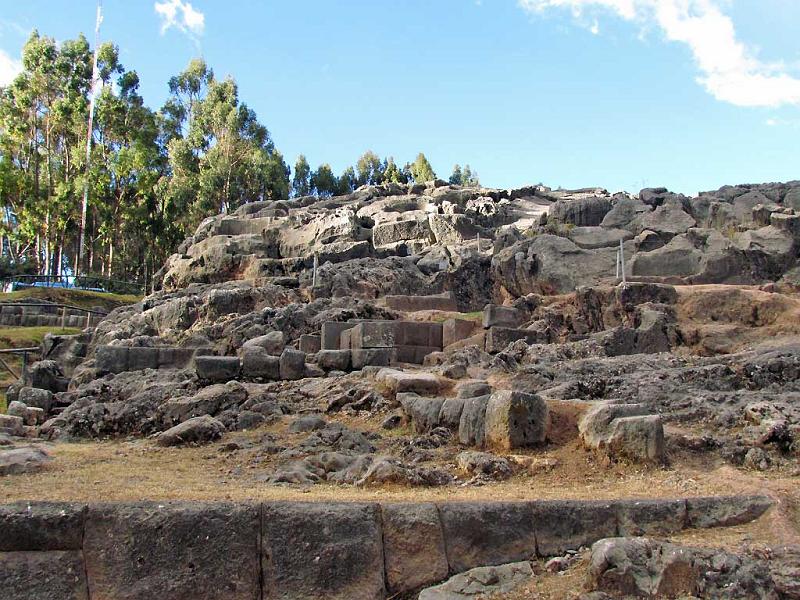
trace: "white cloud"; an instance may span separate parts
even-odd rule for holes
[[[162,35],[169,29],[173,27],[192,37],[198,37],[203,34],[205,25],[205,19],[204,14],[193,7],[190,2],[182,2],[182,0],[164,0],[161,2],[155,2],[154,7],[161,21],[161,31]]]
[[[6,86],[10,84],[22,70],[22,65],[21,61],[12,57],[6,52],[0,48],[0,86]]]
[[[737,38],[733,21],[720,9],[719,0],[517,0],[522,8],[533,13],[542,13],[550,9],[568,9],[577,19],[588,12],[609,11],[628,21],[635,22],[644,28],[654,22],[668,40],[686,44],[691,51],[700,74],[696,81],[717,99],[739,106],[750,107],[764,106],[773,107],[788,104],[800,105],[800,79],[789,74],[783,64],[769,64],[758,59],[755,52]]]

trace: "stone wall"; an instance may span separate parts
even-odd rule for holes
[[[21,502],[0,507],[0,593],[6,599],[71,598],[98,600],[169,598],[175,600],[202,598],[209,599],[383,599],[429,585],[476,566],[502,564],[563,553],[608,537],[631,535],[666,535],[688,528],[738,525],[759,518],[772,504],[765,497],[721,497],[674,500],[560,501],[380,504],[276,502],[249,504],[182,502],[99,504]]]
[[[37,326],[60,327],[62,323],[62,306],[45,304],[32,306],[26,305],[0,304],[0,325],[9,326],[16,326],[33,327]],[[68,308],[66,319],[64,323],[66,327],[84,329],[87,325],[87,313],[80,310]],[[88,326],[94,327],[106,316],[99,314],[91,314]]]

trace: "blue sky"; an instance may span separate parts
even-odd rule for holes
[[[303,152],[313,166],[328,161],[338,173],[368,148],[404,163],[423,150],[440,176],[448,176],[454,163],[470,163],[486,186],[508,187],[541,182],[554,187],[604,186],[612,191],[662,185],[689,194],[731,183],[800,179],[800,0],[408,0],[397,2],[374,0],[304,0],[105,0],[101,38],[119,44],[124,65],[139,72],[146,103],[158,108],[167,96],[166,82],[200,52],[220,77],[231,73],[240,85],[240,97],[255,110],[290,164]],[[14,72],[22,44],[31,28],[59,39],[75,37],[81,30],[92,40],[96,0],[0,0],[0,83]]]

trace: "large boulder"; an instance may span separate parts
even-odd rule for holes
[[[777,600],[774,581],[767,563],[746,556],[731,554],[723,551],[692,548],[646,538],[611,538],[598,541],[592,547],[587,584],[590,589],[627,597],[662,598],[696,597],[709,598],[758,598],[766,600]]]
[[[52,460],[48,453],[42,449],[37,447],[20,447],[22,448],[0,449],[0,476],[34,472],[40,469],[48,462]]]
[[[548,214],[548,222],[571,224],[578,226],[599,226],[612,207],[611,199],[604,197],[589,197],[574,200],[558,200],[552,206]]]
[[[495,254],[492,260],[492,270],[495,278],[512,296],[522,296],[532,293],[568,293],[583,285],[593,285],[604,279],[614,276],[617,248],[613,247],[590,250],[584,250],[567,238],[546,234],[542,234],[528,240],[521,241]]]
[[[218,420],[208,415],[191,418],[161,433],[157,438],[157,443],[162,446],[172,446],[193,443],[204,443],[218,439],[225,433],[225,426]]]

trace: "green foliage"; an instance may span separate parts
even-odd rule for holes
[[[338,186],[338,182],[329,164],[326,163],[319,166],[317,170],[311,175],[311,186],[315,194],[322,196],[332,196],[337,192]]]
[[[351,193],[358,187],[358,183],[356,174],[354,168],[351,166],[345,169],[340,177],[339,176],[337,187],[337,194],[344,195]]]
[[[423,153],[419,153],[414,163],[410,167],[410,172],[414,182],[417,183],[423,183],[434,180],[436,179],[436,175],[431,165]]]
[[[71,274],[76,266],[84,188],[88,191],[84,261],[77,271],[147,284],[161,265],[206,217],[234,210],[243,203],[316,194],[324,196],[350,193],[362,185],[432,181],[437,176],[422,152],[413,163],[399,168],[392,157],[381,159],[374,151],[367,151],[337,178],[327,163],[312,171],[304,155],[297,158],[293,175],[266,128],[239,95],[239,89],[233,78],[219,79],[202,58],[190,61],[185,70],[168,80],[169,97],[158,112],[146,107],[139,92],[140,76],[122,64],[118,47],[108,42],[98,48],[98,81],[93,82],[93,50],[84,36],[58,42],[34,30],[22,49],[22,73],[0,92],[0,260],[0,274],[25,273],[51,275]],[[97,90],[89,167],[86,162],[87,127],[92,89]],[[460,185],[477,185],[477,177],[465,167]]]
[[[300,197],[309,195],[311,190],[310,181],[310,167],[305,156],[301,154],[297,158],[294,169],[294,177],[292,183],[292,192],[295,197]]]
[[[384,166],[379,157],[369,149],[358,160],[356,164],[357,180],[357,185],[377,185],[383,183],[384,179]]]
[[[468,164],[462,169],[460,165],[456,164],[449,179],[449,183],[452,185],[457,185],[465,187],[478,187],[480,184],[477,172],[474,172]]]

